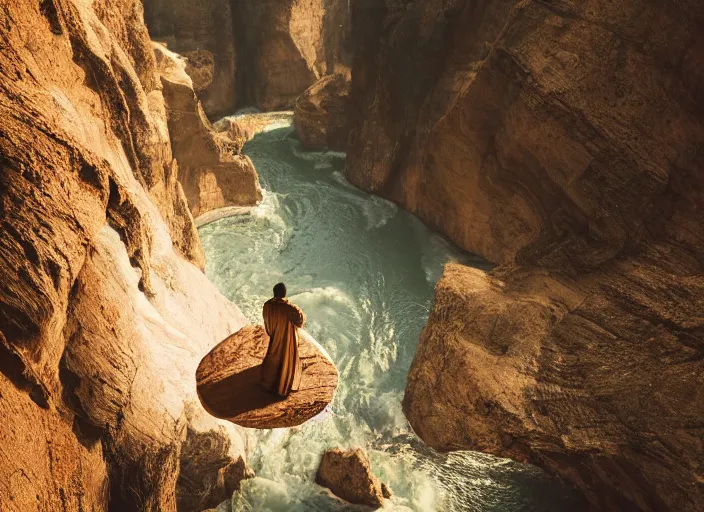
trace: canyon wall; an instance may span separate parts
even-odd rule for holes
[[[296,99],[293,119],[297,134],[304,146],[312,148],[330,149],[338,151],[346,151],[349,134],[348,111],[349,107],[349,94],[351,83],[349,73],[334,73],[323,77],[310,87]]]
[[[243,460],[244,442],[239,430],[204,413],[195,394],[195,367],[211,347],[244,324],[243,314],[212,287],[201,271],[205,257],[181,186],[169,139],[164,98],[139,0],[96,0],[91,3],[62,0],[19,2],[0,0],[0,413],[5,420],[0,435],[0,509],[11,511],[97,510],[174,511],[217,505],[246,473]],[[189,459],[196,446],[203,468]],[[203,436],[218,442],[201,443]]]
[[[268,0],[248,1],[208,0],[204,2],[192,0],[179,0],[172,2],[161,0],[144,0],[147,24],[153,39],[167,43],[170,50],[184,55],[190,61],[187,69],[208,116],[212,119],[235,111],[235,106],[254,106],[263,111],[271,111],[292,108],[297,97],[322,76],[347,67],[351,60],[351,32],[350,3],[346,0]]]
[[[194,81],[194,85],[206,113],[214,118],[234,112],[238,100],[236,87],[237,57],[234,35],[233,7],[240,3],[227,0],[144,0],[144,17],[152,39],[168,44],[169,49],[185,56],[189,63],[188,71]]]
[[[704,506],[704,380],[704,229],[701,222],[704,179],[704,7],[694,0],[668,4],[647,0],[581,2],[440,0],[359,0],[353,4],[354,55],[350,112],[352,127],[345,175],[352,184],[395,200],[461,246],[501,265],[488,275],[456,264],[448,267],[436,290],[436,300],[409,376],[403,407],[414,429],[428,444],[442,450],[475,449],[534,463],[578,486],[596,507],[614,510],[701,510]]]
[[[184,59],[158,43],[154,43],[155,54],[167,109],[168,124],[173,152],[179,168],[179,181],[184,191],[191,213],[196,217],[214,209],[230,206],[254,206],[263,198],[256,171],[251,160],[240,152],[245,140],[244,135],[225,133],[216,133],[205,114],[194,90],[192,81],[186,70]]]

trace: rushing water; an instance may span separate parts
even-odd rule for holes
[[[423,225],[418,219],[387,201],[354,188],[343,179],[344,154],[303,150],[290,125],[265,131],[246,144],[244,152],[253,159],[265,191],[265,201],[249,215],[227,217],[199,229],[208,260],[207,275],[227,297],[238,304],[251,322],[261,323],[261,307],[276,282],[286,282],[291,300],[301,306],[308,316],[307,330],[326,348],[340,370],[340,385],[330,411],[298,428],[257,431],[256,449],[248,458],[258,477],[244,483],[243,489],[233,497],[233,509],[260,511],[357,510],[335,499],[313,482],[321,453],[330,447],[366,446],[375,472],[394,492],[389,510],[446,511],[473,510],[497,511],[564,510],[567,503],[563,491],[534,468],[472,452],[439,454],[424,446],[412,432],[400,409],[403,391],[416,346],[432,304],[434,285],[448,260],[482,267],[481,260],[458,250]]]

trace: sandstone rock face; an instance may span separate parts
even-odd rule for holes
[[[0,332],[0,412],[4,420],[0,441],[0,506],[3,511],[105,510],[176,511],[183,443],[191,430],[221,438],[217,453],[230,464],[239,462],[244,452],[242,436],[231,424],[210,418],[197,403],[194,374],[197,363],[214,344],[244,324],[242,313],[217,292],[195,265],[203,266],[203,253],[178,177],[178,167],[172,156],[162,92],[139,0],[81,2],[49,0],[35,3],[3,1],[0,6],[4,22],[0,24]]]
[[[293,111],[280,111],[269,113],[244,113],[226,117],[214,123],[213,127],[219,133],[224,133],[232,140],[245,142],[252,139],[255,135],[263,131],[271,125],[281,123],[282,126],[289,126],[293,119]]]
[[[204,357],[198,366],[196,375],[198,396],[206,410],[216,417],[228,420],[242,427],[267,429],[297,426],[319,414],[333,400],[338,381],[338,371],[328,355],[306,331],[299,330],[299,356],[302,361],[303,372],[299,389],[282,399],[261,387],[261,365],[266,355],[270,338],[262,325],[247,325],[218,345]]]
[[[236,30],[237,44],[239,50],[238,85],[244,102],[265,111],[280,110],[293,107],[297,97],[322,76],[345,67],[351,58],[348,39],[350,28],[349,3],[345,0],[263,0],[255,2],[237,2]]]
[[[365,505],[375,508],[383,506],[384,498],[391,498],[391,493],[387,486],[381,482],[372,472],[368,456],[366,452],[360,448],[347,450],[335,449],[326,451],[323,455],[316,477],[316,483],[328,488],[336,495],[352,503]]]
[[[253,105],[265,111],[279,110],[293,107],[296,98],[320,77],[348,67],[352,59],[350,3],[346,0],[265,0],[232,2],[228,0],[178,0],[174,2],[166,0],[145,0],[145,17],[153,39],[167,43],[170,49],[187,57],[189,61],[187,71],[194,80],[195,88],[207,114],[212,119],[235,111],[235,106]]]
[[[221,432],[212,431],[201,432],[189,427],[181,453],[181,463],[178,484],[179,492],[177,497],[178,503],[178,510],[193,511],[201,510],[207,507],[215,507],[224,501],[231,499],[233,493],[240,489],[240,481],[253,476],[253,472],[247,467],[242,456],[233,461],[229,456],[231,445],[228,437]]]
[[[349,133],[348,118],[350,79],[349,73],[338,73],[323,77],[304,92],[296,101],[294,113],[294,123],[299,137],[304,145],[313,148],[327,148],[342,151],[346,150]]]
[[[229,206],[255,205],[263,198],[256,171],[250,159],[239,153],[243,143],[237,143],[227,136],[218,134],[212,128],[193,90],[192,81],[185,71],[185,64],[182,59],[159,43],[155,43],[154,47],[166,101],[171,138],[174,154],[179,165],[179,180],[183,187],[191,212],[196,217],[213,209]]]
[[[668,5],[652,1],[526,2],[375,2],[363,0],[354,4],[356,48],[351,100],[356,109],[345,175],[354,184],[396,200],[464,247],[502,265],[488,276],[453,265],[438,285],[436,302],[411,371],[404,406],[412,425],[422,438],[438,449],[477,449],[533,462],[577,484],[595,505],[608,509],[701,510],[704,506],[702,424],[704,409],[703,359],[704,243],[700,207],[703,199],[704,87],[704,7],[694,0]]]
[[[193,80],[195,89],[206,113],[212,117],[220,116],[234,111],[237,100],[236,76],[237,70],[237,58],[233,28],[232,0],[144,0],[145,19],[152,39],[167,43],[170,50],[183,55],[188,59],[187,71]]]

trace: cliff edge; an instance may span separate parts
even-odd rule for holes
[[[0,510],[108,510],[175,511],[215,505],[224,498],[226,488],[209,485],[227,472],[227,488],[233,488],[237,475],[244,477],[244,441],[236,427],[210,418],[200,407],[195,392],[196,364],[215,344],[245,324],[243,314],[216,291],[201,272],[204,257],[171,150],[163,94],[149,37],[143,23],[141,2],[134,0],[75,2],[71,0],[46,0],[36,3],[0,1],[0,307],[0,415],[6,419],[0,437]],[[206,465],[200,466],[189,457],[204,435],[212,441],[197,449]]]
[[[410,373],[403,406],[414,429],[429,445],[442,450],[475,449],[534,463],[577,485],[596,507],[614,510],[701,510],[704,506],[703,428],[704,406],[704,317],[704,230],[700,221],[704,192],[704,35],[704,7],[694,0],[667,5],[649,0],[569,2],[375,1],[356,1],[353,16],[355,49],[350,110],[352,130],[345,174],[349,182],[398,202],[463,247],[501,265],[488,275],[462,266],[450,265],[437,286],[435,303]]]

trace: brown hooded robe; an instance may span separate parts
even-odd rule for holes
[[[265,387],[281,396],[285,397],[292,391],[298,390],[301,380],[302,366],[298,350],[298,327],[302,327],[305,322],[305,316],[302,310],[284,298],[282,299],[273,298],[264,303],[263,314],[265,329],[270,338],[267,353],[262,365],[262,381]]]

